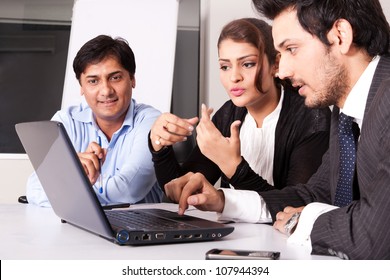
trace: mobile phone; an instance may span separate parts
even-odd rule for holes
[[[206,260],[262,260],[274,260],[279,259],[280,255],[280,252],[272,251],[261,251],[243,250],[221,249],[212,249],[207,252],[206,253]]]
[[[130,203],[118,203],[116,204],[106,204],[102,205],[103,210],[111,210],[117,208],[126,208],[130,207]]]

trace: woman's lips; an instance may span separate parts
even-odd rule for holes
[[[232,95],[236,96],[237,97],[242,95],[245,91],[245,89],[241,88],[232,88],[230,91]]]

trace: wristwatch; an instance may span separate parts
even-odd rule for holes
[[[286,223],[284,226],[285,233],[289,236],[294,232],[296,225],[297,227],[298,220],[300,216],[301,213],[299,212],[295,212],[291,217]]]

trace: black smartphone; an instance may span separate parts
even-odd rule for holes
[[[102,205],[103,210],[111,210],[117,208],[126,208],[130,207],[130,203],[119,203],[117,204],[106,204]]]
[[[206,260],[229,260],[227,259],[236,260],[274,260],[279,259],[280,255],[280,252],[272,251],[260,251],[242,250],[220,249],[212,249],[207,252],[206,253]]]

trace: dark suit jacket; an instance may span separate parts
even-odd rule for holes
[[[348,206],[331,211],[320,216],[315,223],[311,235],[311,240],[314,254],[332,254],[353,259],[390,259],[390,57],[382,57],[379,62],[370,89],[364,116],[357,153],[357,178],[360,197]],[[284,207],[289,205],[296,207],[305,205],[312,202],[321,202],[333,205],[338,176],[339,162],[338,134],[337,130],[339,109],[335,107],[332,114],[330,142],[328,152],[324,155],[322,164],[318,170],[312,177],[307,184],[286,188],[280,191],[272,191],[260,193],[266,202],[274,220],[277,211],[282,211]]]
[[[158,182],[163,189],[165,184],[173,179],[183,175],[190,171],[202,173],[210,183],[215,184],[221,176],[221,187],[228,187],[230,183],[237,188],[254,190],[281,189],[286,186],[301,183],[306,183],[317,170],[321,163],[322,156],[328,149],[331,113],[328,108],[320,109],[309,109],[304,103],[304,99],[294,90],[286,88],[280,114],[275,132],[274,171],[273,169],[274,187],[250,168],[247,162],[243,160],[230,182],[216,164],[202,154],[198,146],[194,148],[189,156],[180,167],[171,145],[157,152],[154,151],[149,138],[149,148],[151,152]],[[236,107],[230,99],[216,112],[212,119],[216,127],[225,137],[230,137],[230,126],[236,120],[244,121],[247,111],[246,107]]]

